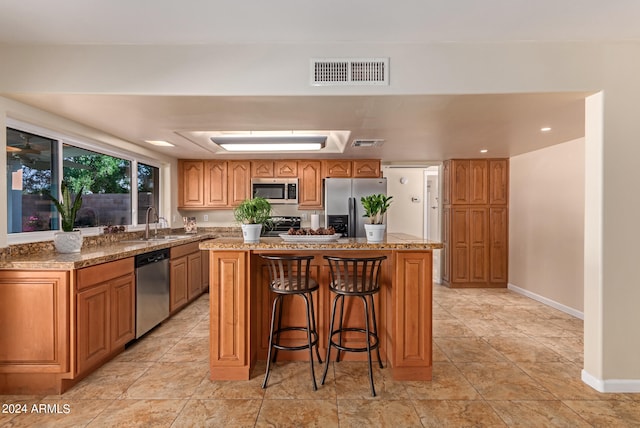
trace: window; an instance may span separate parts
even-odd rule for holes
[[[144,223],[146,209],[150,206],[159,207],[159,168],[146,162],[142,163],[126,155],[103,149],[78,141],[71,142],[64,136],[46,132],[28,132],[16,127],[7,129],[7,154],[8,234],[59,230],[57,211],[45,193],[58,194],[58,183],[62,177],[68,182],[74,194],[83,189],[83,204],[76,218],[75,227],[82,228],[115,225],[135,225]],[[137,188],[132,188],[132,183],[137,183]],[[138,213],[137,217],[133,216],[134,211]],[[31,131],[32,127],[24,126]]]

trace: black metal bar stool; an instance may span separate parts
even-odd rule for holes
[[[351,258],[324,256],[324,259],[328,260],[330,271],[330,289],[335,295],[333,300],[326,359],[326,363],[321,383],[324,384],[329,366],[331,347],[337,348],[336,362],[340,361],[340,352],[367,352],[369,375],[372,396],[376,396],[373,379],[371,351],[376,349],[379,366],[383,369],[379,348],[379,338],[377,332],[377,324],[375,312],[374,295],[380,291],[379,277],[381,263],[387,256],[364,258]],[[344,297],[358,297],[363,301],[365,323],[365,327],[343,327],[344,303]],[[364,333],[366,340],[366,346],[360,347],[352,347],[343,345],[342,334],[346,332],[353,332]],[[334,329],[337,301],[341,301],[340,313],[338,323],[338,328]],[[373,324],[370,327],[370,317]],[[333,337],[337,335],[337,342]],[[366,300],[368,295],[370,303]]]
[[[293,351],[309,349],[309,357],[313,389],[317,390],[314,367],[313,348],[315,346],[318,362],[322,363],[318,347],[318,337],[312,292],[318,290],[319,286],[316,280],[310,277],[310,263],[315,256],[277,255],[261,255],[268,263],[270,278],[269,288],[276,296],[273,303],[272,314],[271,318],[266,372],[262,388],[266,388],[270,372],[271,362],[276,363],[278,349]],[[304,299],[306,307],[306,327],[298,326],[282,326],[283,298],[288,295],[295,295],[300,296]],[[306,331],[308,342],[297,346],[280,344],[280,337],[283,332],[295,330]],[[277,328],[275,328],[277,312]],[[272,350],[274,350],[272,359]]]

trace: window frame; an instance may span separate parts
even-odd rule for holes
[[[85,136],[72,135],[63,131],[56,131],[27,122],[7,117],[4,129],[6,135],[7,127],[34,134],[56,141],[59,155],[55,161],[60,172],[60,180],[57,184],[59,190],[63,172],[63,145],[65,144],[92,151],[97,153],[120,158],[130,161],[131,203],[131,224],[126,226],[128,231],[140,230],[145,226],[138,223],[138,162],[158,168],[159,178],[158,199],[159,203],[158,212],[164,212],[163,187],[163,178],[164,172],[162,163],[156,160],[94,140]],[[17,244],[52,240],[57,230],[11,233],[5,231],[8,244]],[[82,228],[83,235],[88,236],[101,235],[104,225],[101,226]]]

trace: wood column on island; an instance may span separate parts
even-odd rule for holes
[[[322,256],[326,254],[341,256],[370,256],[386,255],[381,274],[381,290],[376,301],[382,355],[395,380],[431,380],[432,373],[432,250],[441,248],[442,244],[401,234],[390,234],[384,243],[371,244],[362,238],[345,238],[331,243],[287,243],[278,238],[262,238],[259,243],[252,244],[244,243],[241,238],[220,238],[202,242],[200,248],[209,251],[210,273],[210,368],[212,380],[248,380],[255,362],[266,359],[270,314],[272,298],[268,286],[269,277],[266,265],[259,255],[265,253],[315,255],[310,271],[320,284],[318,297],[315,301],[321,354],[325,353],[328,336],[331,294],[328,287],[329,267]],[[364,324],[361,302],[355,300],[345,307],[345,323],[356,326]],[[290,325],[304,325],[304,312],[294,299],[287,307],[283,323]],[[305,360],[308,354],[282,351],[277,355],[280,360]],[[360,335],[348,336],[344,338],[347,345],[362,346],[363,340]],[[366,360],[366,353],[346,353],[345,360]]]

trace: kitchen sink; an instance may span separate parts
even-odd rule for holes
[[[123,240],[119,242],[126,243],[131,243],[154,242],[163,242],[173,240],[184,239],[193,237],[195,235],[159,235],[161,236],[150,237],[148,240],[143,238],[139,238],[130,240]]]

